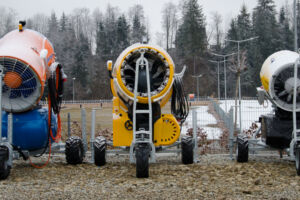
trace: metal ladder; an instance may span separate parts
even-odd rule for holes
[[[147,143],[149,144],[151,148],[150,157],[150,163],[155,163],[155,147],[153,143],[152,117],[152,106],[151,97],[150,84],[149,65],[148,60],[144,57],[145,51],[144,49],[140,49],[141,56],[137,59],[136,64],[136,69],[134,90],[133,111],[133,138],[132,143],[130,147],[130,162],[135,164],[136,160],[134,154],[134,149],[137,143]],[[138,84],[139,72],[140,68],[142,69],[146,68],[147,90],[148,105],[148,109],[137,109],[138,95]],[[149,122],[148,130],[142,129],[136,130],[136,122],[137,114],[148,114],[149,118],[148,124]]]
[[[294,80],[293,97],[293,129],[292,140],[290,144],[290,157],[293,159],[295,159],[294,152],[295,145],[300,143],[300,129],[297,128],[297,115],[296,117],[297,109],[297,100],[298,88],[297,84],[298,80],[298,65],[300,62],[300,57],[298,57],[295,62],[294,67]]]

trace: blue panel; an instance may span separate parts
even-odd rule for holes
[[[45,148],[47,144],[48,140],[48,109],[44,108],[35,109],[24,113],[17,113],[13,114],[13,146],[17,146],[23,150],[27,150],[31,151]],[[2,133],[4,137],[7,137],[7,119],[8,113],[2,111]],[[56,136],[57,126],[57,117],[52,113],[52,120],[51,125],[54,137]]]

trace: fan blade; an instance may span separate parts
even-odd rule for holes
[[[13,99],[21,97],[21,91],[20,90],[12,89],[11,89],[9,97],[11,99]]]
[[[127,64],[126,63],[124,70],[125,71],[131,72],[135,74],[135,69],[131,66]]]
[[[278,97],[281,97],[287,95],[289,93],[285,90],[281,92],[278,94]]]
[[[162,61],[157,60],[156,59],[152,65],[150,73],[151,71],[151,74],[155,75],[153,74],[157,73],[158,68],[161,62]]]

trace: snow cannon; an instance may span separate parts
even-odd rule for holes
[[[285,50],[284,51],[280,51],[273,54],[266,59],[262,66],[260,73],[261,82],[264,89],[277,106],[283,110],[287,111],[292,112],[293,106],[293,101],[294,75],[294,68],[295,60],[300,56],[296,52]],[[297,77],[297,87],[300,87],[300,79]],[[300,108],[300,97],[297,101],[297,108]],[[300,75],[300,69],[297,74]],[[299,93],[296,94],[299,95]]]
[[[2,114],[0,120],[0,179],[5,179],[9,174],[13,158],[23,157],[26,160],[31,155],[35,156],[40,155],[48,151],[50,157],[51,147],[59,144],[61,138],[60,105],[63,93],[63,82],[66,77],[60,64],[55,61],[55,55],[53,47],[49,40],[41,34],[35,31],[24,28],[25,22],[20,21],[19,29],[6,34],[0,41],[0,92],[1,98],[0,102]],[[43,108],[39,103],[44,94],[45,86],[48,85],[48,108]]]
[[[112,145],[115,147],[129,148],[130,154],[130,162],[136,163],[136,173],[137,177],[148,177],[148,168],[149,156],[151,162],[155,162],[155,151],[169,146],[176,143],[180,135],[180,123],[183,123],[188,113],[188,106],[181,81],[184,71],[179,74],[175,74],[175,66],[173,60],[165,50],[157,46],[148,44],[142,44],[138,43],[131,46],[124,50],[117,59],[113,67],[112,61],[108,61],[107,66],[109,73],[113,98],[113,141]],[[103,138],[97,138],[95,146],[95,161],[96,165],[101,165],[105,163],[103,153],[104,149],[103,145],[107,145]],[[167,114],[160,112],[167,103],[172,96],[171,108],[172,114]],[[192,158],[184,156],[184,160],[185,164],[194,163]],[[183,138],[183,143],[190,143],[190,138]],[[186,155],[191,153],[184,152]]]
[[[296,160],[296,164],[297,174],[300,175],[300,169],[299,165],[300,155],[300,135],[299,131],[300,123],[300,117],[299,113],[300,109],[300,92],[299,88],[300,84],[300,75],[299,54],[293,51],[283,50],[270,55],[264,62],[260,71],[260,75],[262,86],[257,88],[258,94],[258,101],[262,106],[266,100],[272,103],[274,109],[273,113],[261,115],[259,119],[260,127],[252,137],[250,141],[246,135],[239,135],[237,139],[238,146],[237,157],[238,162],[248,162],[248,142],[255,146],[259,144],[261,146],[275,149],[282,153],[284,150],[291,158]],[[258,139],[256,138],[260,135],[262,136]]]
[[[49,67],[53,64],[55,65],[55,54],[51,43],[46,37],[37,32],[27,29],[21,30],[23,31],[17,30],[13,31],[5,35],[0,41],[0,64],[3,68],[2,106],[5,111],[15,113],[25,112],[32,109],[37,106],[44,93],[45,84],[50,75]]]

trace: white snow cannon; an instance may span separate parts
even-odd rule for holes
[[[299,113],[300,109],[300,81],[299,77],[300,69],[300,63],[299,65],[300,58],[299,54],[293,51],[283,50],[270,55],[263,64],[260,73],[262,87],[257,88],[258,94],[258,100],[261,105],[264,104],[266,99],[270,101],[275,109],[273,113],[261,115],[259,119],[261,126],[253,135],[250,141],[246,135],[239,135],[237,139],[237,162],[248,162],[248,143],[262,147],[277,149],[282,157],[284,150],[293,159],[296,161],[296,166],[297,174],[300,175],[300,168],[299,164],[300,156],[300,117]],[[257,136],[261,134],[261,138]],[[296,98],[293,97],[295,93]]]
[[[275,104],[280,108],[286,111],[292,111],[293,103],[294,74],[294,66],[296,59],[300,56],[296,52],[285,50],[284,51],[280,51],[273,54],[266,59],[262,66],[260,74],[261,81],[264,89],[268,94]],[[297,101],[297,108],[300,109],[300,97]],[[300,79],[297,77],[297,87],[300,87]]]

